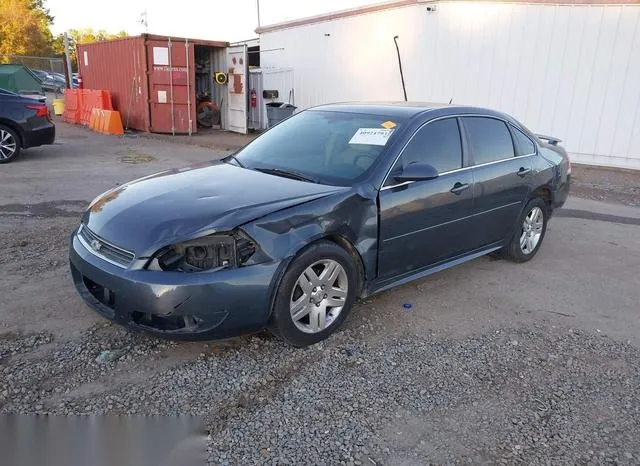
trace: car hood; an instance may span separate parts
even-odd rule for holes
[[[170,170],[125,184],[103,194],[91,203],[83,220],[92,231],[108,241],[122,248],[135,252],[138,257],[148,256],[163,246],[220,231],[226,231],[275,211],[323,197],[349,188],[330,186],[300,181],[267,174],[219,162],[214,162],[185,168]]]

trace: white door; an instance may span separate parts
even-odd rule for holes
[[[247,56],[247,45],[240,45],[227,47],[228,83],[228,109],[227,126],[230,131],[247,134],[247,71],[248,67]]]

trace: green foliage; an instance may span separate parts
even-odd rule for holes
[[[114,34],[109,33],[104,30],[98,30],[96,31],[91,28],[85,28],[81,29],[71,29],[68,33],[69,38],[70,56],[73,69],[77,69],[77,45],[126,37],[129,35],[124,30]],[[54,42],[59,40],[62,48],[62,52],[64,55],[64,48],[62,34],[56,38]],[[57,48],[57,43],[55,43],[53,47]]]
[[[51,23],[53,19],[44,7],[44,0],[1,0],[0,5],[0,57],[10,55],[22,55],[45,56],[51,55],[53,37],[49,29]]]
[[[49,57],[53,56],[64,57],[64,42],[62,33],[54,37],[49,28],[54,19],[45,5],[46,0],[0,0],[0,61],[7,60],[7,56],[14,55]],[[77,70],[76,45],[118,38],[127,37],[127,33],[123,31],[114,34],[101,30],[94,31],[91,27],[81,29],[73,29],[68,32],[72,67]]]

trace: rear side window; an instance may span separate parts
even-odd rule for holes
[[[506,125],[503,121],[496,119],[481,117],[464,117],[464,124],[468,134],[475,165],[482,164],[514,157],[514,145],[509,131]]]
[[[403,151],[401,160],[404,167],[413,162],[427,163],[431,165],[440,173],[457,169],[462,168],[462,152],[460,132],[456,118],[449,118],[430,123],[420,128]]]
[[[515,149],[518,156],[530,155],[535,153],[535,145],[526,135],[516,128],[512,126],[511,128],[514,140]]]

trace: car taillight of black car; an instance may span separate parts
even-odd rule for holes
[[[36,115],[34,116],[41,117],[46,117],[50,119],[50,116],[48,108],[46,104],[27,104],[29,105],[25,105],[25,108],[36,111]]]

